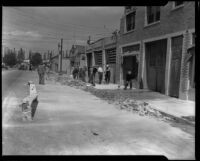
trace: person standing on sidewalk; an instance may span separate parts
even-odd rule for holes
[[[95,81],[97,70],[97,69],[94,65],[92,73],[93,77],[92,81],[93,79],[93,86],[95,86]]]
[[[29,64],[29,70],[32,71],[32,66],[33,65]]]
[[[132,82],[133,76],[131,70],[128,70],[127,74],[126,75],[125,86],[124,90],[126,90],[128,85],[130,84],[130,89],[132,89]]]
[[[48,66],[48,65],[45,66],[46,74],[46,80],[50,79],[49,78],[49,74],[50,70]]]
[[[101,84],[103,75],[103,70],[101,66],[99,66],[98,70],[99,80],[99,84]]]
[[[108,85],[110,81],[110,76],[111,74],[109,65],[106,65],[106,70],[105,77],[105,81]]]
[[[79,70],[75,67],[73,70],[72,75],[73,73],[73,78],[76,79],[77,79],[78,71]]]
[[[45,78],[44,80],[45,72],[45,68],[44,64],[40,64],[38,67],[37,72],[38,70],[39,80],[39,84],[43,84],[44,86],[45,82]]]

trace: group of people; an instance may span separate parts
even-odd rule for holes
[[[90,67],[88,72],[89,80],[88,82],[95,86],[95,82],[96,74],[98,71],[99,84],[102,84],[103,76],[104,73],[105,75],[104,74],[105,79],[105,83],[107,84],[111,83],[110,82],[111,71],[109,65],[106,65],[105,73],[102,67],[100,65],[97,69],[97,67]],[[37,71],[38,71],[39,79],[39,84],[45,84],[45,74],[47,80],[49,78],[49,74],[50,70],[49,66],[43,63],[39,65]],[[83,81],[84,82],[86,82],[86,74],[87,68],[85,67],[81,68],[75,67],[72,72],[73,78],[75,79],[79,79]],[[129,71],[128,69],[125,79],[124,89],[126,90],[128,86],[129,85],[130,85],[130,89],[132,89],[132,80],[136,78],[135,77],[130,69]]]
[[[86,78],[85,80],[86,76],[86,72],[87,68],[85,67],[81,68],[77,67],[75,67],[72,71],[73,78],[75,79],[79,79],[83,81],[84,82],[86,82]]]
[[[111,73],[109,65],[106,65],[106,69],[105,72],[103,71],[103,69],[100,65],[98,68],[94,66],[95,67],[89,67],[88,72],[88,82],[92,84],[94,87],[95,85],[96,72],[97,74],[98,72],[99,84],[102,84],[103,76],[103,74],[105,73],[105,82],[108,84],[109,84],[110,80]],[[79,79],[83,81],[84,82],[86,82],[86,75],[87,67],[80,68],[78,67],[74,67],[72,71],[72,75],[74,79]]]
[[[102,84],[103,76],[103,74],[105,74],[105,83],[108,84],[110,83],[110,79],[111,73],[109,65],[106,65],[106,67],[105,72],[104,72],[102,67],[101,66],[97,67],[99,68],[93,67],[90,68],[89,77],[89,83],[90,83],[94,86],[95,86],[95,82],[96,74],[98,71],[99,84]]]
[[[44,86],[45,82],[45,74],[46,76],[46,80],[49,78],[50,70],[49,66],[44,64],[45,63],[43,63],[39,65],[37,70],[39,77],[39,84],[43,84]]]

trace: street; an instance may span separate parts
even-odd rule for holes
[[[36,71],[20,71],[15,70],[11,71],[2,71],[2,78],[3,126],[3,155],[82,155],[86,154],[91,155],[163,155],[170,159],[195,159],[195,140],[193,136],[183,131],[164,122],[158,121],[152,118],[142,117],[136,114],[118,110],[114,106],[102,100],[87,92],[67,86],[62,86],[48,81],[44,86],[38,84],[38,77]],[[39,95],[39,102],[33,122],[23,122],[21,116],[21,110],[19,106],[20,102],[27,94],[27,87],[25,84],[30,80],[34,81]]]

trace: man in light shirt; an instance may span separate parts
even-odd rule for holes
[[[99,84],[101,84],[103,76],[103,70],[101,66],[99,66],[98,70],[99,80]]]

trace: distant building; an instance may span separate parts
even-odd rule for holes
[[[70,51],[69,58],[70,56],[71,67],[75,67],[84,68],[82,67],[86,66],[85,51],[85,46],[79,45],[73,45]]]
[[[50,60],[50,69],[55,72],[58,72],[59,58],[57,54],[56,56],[52,56]]]

